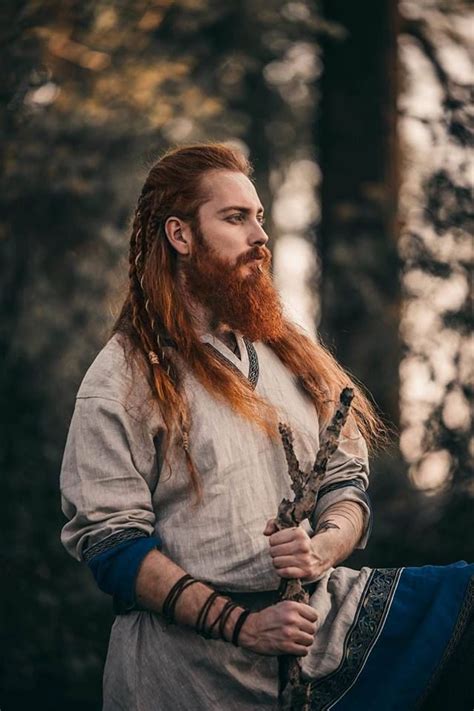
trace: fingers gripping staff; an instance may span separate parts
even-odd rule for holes
[[[298,460],[294,452],[292,431],[287,425],[280,423],[279,429],[287,461],[289,475],[292,481],[291,487],[295,495],[293,500],[283,499],[280,504],[275,522],[275,529],[280,530],[296,527],[304,520],[311,517],[315,507],[319,489],[325,476],[328,462],[338,447],[341,431],[347,419],[354,394],[352,389],[346,387],[341,392],[339,405],[327,429],[311,471],[307,474],[300,469]],[[309,696],[311,683],[302,678],[301,669],[298,657],[280,657],[280,706],[285,711],[309,711]],[[283,579],[280,586],[280,595],[282,600],[289,600],[309,604],[309,595],[304,589],[300,578]]]

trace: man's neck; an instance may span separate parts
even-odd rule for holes
[[[234,333],[230,330],[228,331],[214,334],[220,340],[239,358],[241,357],[237,339]]]

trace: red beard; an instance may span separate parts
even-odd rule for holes
[[[281,302],[272,282],[270,271],[271,253],[266,247],[257,245],[239,257],[234,265],[226,260],[222,260],[206,242],[199,226],[194,226],[193,232],[195,239],[196,248],[188,261],[182,266],[186,277],[186,284],[190,295],[210,311],[211,317],[211,331],[225,324],[233,331],[237,331],[252,341],[271,342],[280,339],[283,329],[283,319]],[[242,276],[241,265],[251,263],[251,273],[247,276]]]

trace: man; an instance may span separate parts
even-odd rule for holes
[[[101,589],[113,595],[117,615],[112,628],[104,676],[104,710],[276,709],[278,690],[278,656],[286,653],[307,659],[306,673],[324,679],[338,668],[356,608],[368,586],[380,594],[380,576],[333,567],[366,542],[370,528],[367,442],[375,441],[380,424],[368,400],[323,346],[313,342],[286,319],[271,281],[263,209],[251,178],[251,166],[239,152],[223,144],[198,144],[169,151],[152,168],[139,198],[130,241],[130,287],[112,337],[87,372],[78,393],[61,472],[62,507],[68,519],[61,536],[67,551],[90,566]],[[319,494],[314,519],[294,529],[276,531],[273,520],[282,497],[290,496],[290,481],[277,427],[281,420],[290,425],[301,469],[310,470],[340,390],[348,383],[356,389],[352,413]],[[311,592],[319,586],[309,605],[277,600],[280,579],[301,577]],[[381,597],[387,601],[393,589],[395,576],[390,577]]]
[[[370,508],[365,492],[368,471],[365,444],[359,436],[353,457],[341,448],[340,459],[327,483],[332,487],[318,505],[319,534],[310,538],[311,527],[273,533],[271,520],[281,499],[290,492],[284,454],[274,426],[281,416],[292,425],[301,462],[310,467],[316,455],[321,427],[313,402],[267,343],[285,344],[286,323],[269,275],[270,256],[263,224],[263,210],[244,158],[226,146],[202,145],[167,153],[151,171],[139,202],[131,240],[131,287],[114,335],[93,364],[80,388],[64,457],[62,476],[64,511],[70,519],[62,534],[67,551],[90,564],[101,586],[114,594],[117,608],[137,606],[159,614],[168,591],[185,572],[205,581],[186,588],[176,603],[175,620],[183,627],[165,626],[159,615],[138,611],[117,618],[112,634],[105,676],[105,708],[151,708],[158,699],[161,708],[210,708],[229,708],[274,707],[277,691],[277,667],[275,655],[286,653],[305,655],[314,637],[316,614],[309,605],[281,602],[249,616],[240,630],[238,650],[224,641],[204,641],[191,629],[212,587],[225,591],[242,593],[276,591],[281,577],[300,577],[312,581],[366,540]],[[175,423],[181,443],[166,446],[171,472],[167,472],[164,439]],[[243,607],[232,610],[223,632],[228,640]],[[226,601],[222,596],[214,601],[210,620],[218,615]],[[308,359],[313,355],[309,339],[301,337]],[[195,505],[189,479],[201,501]],[[142,352],[149,363],[136,362]],[[276,419],[268,404],[280,410]],[[173,381],[180,383],[186,402]],[[206,359],[199,363],[199,346]],[[136,343],[135,353],[126,352]]]

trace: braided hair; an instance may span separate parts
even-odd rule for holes
[[[180,375],[172,356],[171,340],[160,315],[153,306],[145,283],[147,258],[150,254],[160,228],[159,212],[153,198],[153,193],[148,182],[144,187],[140,196],[133,221],[129,255],[129,294],[117,325],[127,319],[132,327],[133,339],[137,348],[146,356],[150,385],[157,401],[162,404],[162,410],[169,432],[174,430],[180,441],[184,454],[192,485],[199,499],[201,495],[201,486],[199,476],[189,451],[189,414],[181,389]],[[172,407],[163,407],[163,403],[170,403]]]

